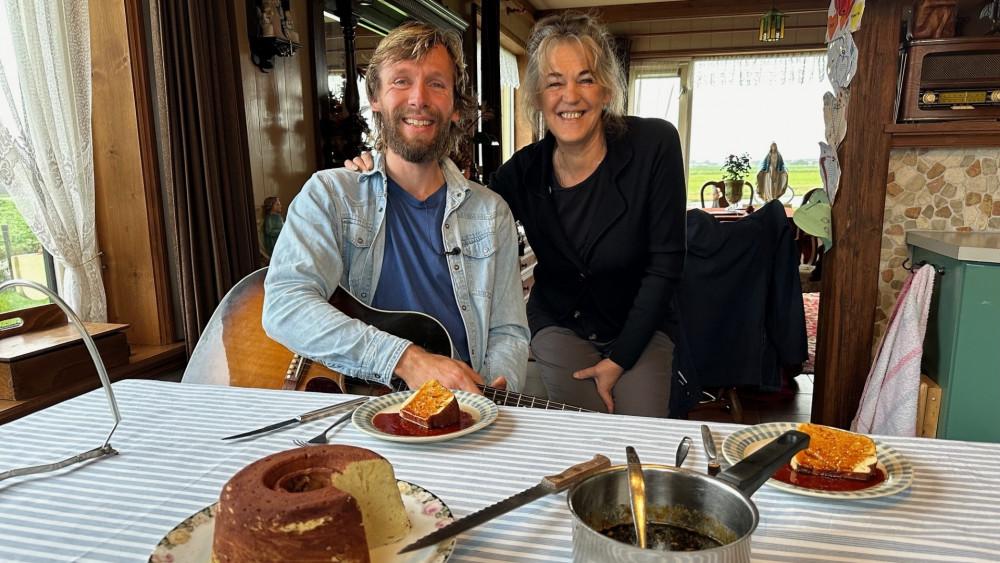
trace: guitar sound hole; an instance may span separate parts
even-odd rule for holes
[[[304,391],[330,393],[341,393],[343,392],[336,382],[332,379],[323,377],[316,377],[307,382]]]

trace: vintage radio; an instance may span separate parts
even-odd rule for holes
[[[1000,118],[1000,37],[962,37],[943,39],[913,40],[905,47],[899,105],[899,121],[946,120],[994,120]]]

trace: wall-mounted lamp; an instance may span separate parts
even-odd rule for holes
[[[515,13],[523,15],[529,22],[533,24],[535,23],[535,19],[532,15],[521,3],[516,0],[507,0],[507,5],[505,9],[507,16]]]
[[[759,36],[759,40],[765,42],[770,42],[777,41],[785,37],[785,19],[788,17],[783,13],[775,9],[772,4],[772,8],[766,12],[760,21]]]
[[[298,35],[291,17],[289,0],[254,0],[252,7],[247,8],[251,56],[254,63],[264,72],[269,72],[274,66],[274,57],[279,56],[285,57],[294,55],[297,50],[301,48]]]

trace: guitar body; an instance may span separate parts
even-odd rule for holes
[[[261,323],[264,295],[263,283],[268,269],[264,268],[250,274],[233,287],[216,309],[194,351],[183,376],[182,382],[274,389],[286,388],[332,392],[341,392],[345,376],[318,363],[306,361],[266,335]],[[294,374],[297,370],[299,376],[292,384],[286,385],[286,376]]]
[[[303,358],[267,336],[261,324],[264,295],[264,280],[268,269],[264,268],[252,273],[236,284],[223,299],[206,326],[188,363],[181,382],[248,387],[377,395],[405,389],[405,384],[398,378],[394,389],[357,378],[347,377],[319,363]],[[342,287],[338,287],[328,302],[346,315],[414,343],[432,353],[453,357],[453,346],[446,329],[434,317],[418,312],[383,311],[366,306]],[[578,411],[586,409],[485,386],[479,386],[485,396],[500,405]]]

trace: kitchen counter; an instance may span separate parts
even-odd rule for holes
[[[925,249],[957,260],[994,263],[1000,263],[1000,232],[956,232],[934,231],[907,231],[906,236],[906,244]]]

